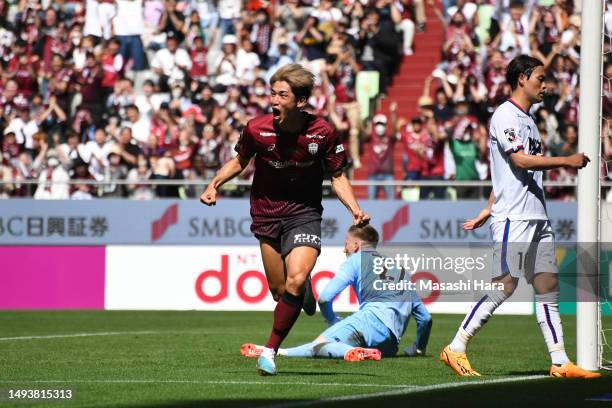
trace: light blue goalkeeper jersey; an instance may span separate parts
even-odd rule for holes
[[[336,323],[339,319],[333,310],[333,300],[347,287],[351,285],[358,299],[360,310],[369,310],[392,332],[398,341],[406,329],[413,303],[421,301],[414,291],[388,291],[374,290],[374,284],[376,280],[388,282],[397,282],[404,279],[409,280],[409,275],[405,277],[402,270],[387,270],[382,274],[378,275],[374,273],[374,258],[383,256],[374,250],[363,250],[350,255],[320,295],[319,300],[321,311],[326,321],[330,324]]]

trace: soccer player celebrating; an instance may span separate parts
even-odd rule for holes
[[[376,275],[373,269],[375,257],[383,257],[375,250],[379,240],[378,232],[370,225],[359,227],[354,225],[349,228],[345,241],[345,253],[348,257],[332,280],[328,284],[319,297],[319,303],[323,316],[330,326],[312,342],[296,347],[278,350],[278,356],[316,358],[343,358],[347,361],[380,360],[381,356],[390,357],[397,353],[400,340],[407,326],[410,315],[414,315],[417,325],[417,338],[415,343],[408,347],[410,356],[424,356],[431,328],[431,317],[415,292],[406,292],[374,293],[372,286],[375,280],[398,281],[402,275],[402,271],[395,269],[386,270],[384,275]],[[359,311],[342,320],[333,311],[333,300],[350,284],[357,295],[359,303]],[[248,357],[258,357],[263,347],[248,343],[241,346],[241,355]]]
[[[536,124],[528,112],[533,104],[541,102],[546,91],[545,72],[542,62],[532,57],[521,55],[512,60],[507,67],[506,78],[512,89],[512,98],[500,105],[493,115],[490,124],[490,148],[493,189],[487,207],[475,218],[464,223],[463,228],[469,230],[480,227],[492,216],[491,229],[494,242],[493,265],[493,281],[504,284],[504,289],[489,292],[478,301],[464,319],[451,343],[442,351],[440,359],[460,376],[480,376],[478,372],[472,369],[466,355],[467,343],[489,319],[494,311],[514,292],[520,276],[524,276],[535,290],[537,320],[549,350],[552,362],[549,374],[553,377],[584,378],[600,377],[599,373],[589,372],[571,363],[564,349],[563,332],[558,307],[559,289],[554,247],[554,235],[546,210],[542,180],[544,170],[564,167],[578,169],[585,167],[590,160],[585,154],[579,153],[564,157],[547,157],[542,155],[542,143]]]
[[[356,201],[351,185],[342,171],[347,162],[346,152],[332,125],[303,111],[314,85],[314,74],[297,64],[290,64],[279,69],[270,79],[272,113],[256,117],[248,122],[235,149],[239,155],[223,165],[199,199],[206,205],[215,205],[217,190],[226,182],[241,173],[254,156],[255,170],[250,199],[252,223],[251,230],[259,241],[265,271],[271,293],[277,302],[271,334],[257,362],[258,372],[263,375],[275,375],[277,371],[274,358],[279,347],[299,316],[304,300],[305,285],[320,252],[321,243],[322,185],[324,173],[331,173],[332,186],[341,202],[347,207],[356,225],[366,224],[370,219]]]

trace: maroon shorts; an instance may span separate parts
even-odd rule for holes
[[[271,220],[258,219],[251,224],[251,230],[257,239],[266,238],[279,244],[281,249],[281,256],[284,258],[294,247],[305,246],[316,248],[320,254],[321,246],[321,215],[317,213],[311,213],[293,217]]]

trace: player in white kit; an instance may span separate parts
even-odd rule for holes
[[[504,289],[487,292],[472,308],[464,319],[453,340],[441,353],[440,360],[460,376],[480,376],[471,367],[466,354],[467,343],[488,320],[496,309],[513,293],[521,276],[534,286],[537,319],[549,351],[552,362],[549,374],[553,377],[586,378],[600,377],[599,373],[589,372],[571,363],[565,352],[562,327],[558,307],[559,290],[554,245],[554,234],[547,216],[542,180],[544,170],[563,167],[579,169],[587,165],[589,159],[583,152],[564,157],[546,157],[542,155],[542,143],[536,124],[528,112],[533,104],[541,102],[546,91],[545,72],[542,61],[522,54],[510,62],[507,68],[506,78],[512,89],[512,97],[497,108],[490,121],[490,155],[493,189],[487,207],[475,218],[464,223],[463,227],[468,230],[480,227],[491,217],[491,229],[494,241],[493,268],[493,282],[504,284]]]

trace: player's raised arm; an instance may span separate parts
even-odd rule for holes
[[[567,156],[548,157],[532,155],[525,154],[522,150],[514,153],[510,154],[510,159],[515,167],[527,170],[546,170],[564,167],[580,169],[586,166],[590,160],[586,154],[582,153],[578,153]]]
[[[349,211],[352,215],[354,225],[364,225],[368,223],[370,219],[369,215],[361,209],[355,197],[351,184],[346,176],[341,170],[332,175],[331,184],[332,182],[332,187],[339,199]]]
[[[204,204],[210,206],[216,204],[216,195],[218,188],[228,181],[240,174],[248,164],[250,159],[244,158],[239,155],[228,161],[218,172],[211,182],[207,187],[200,197],[200,201]]]

